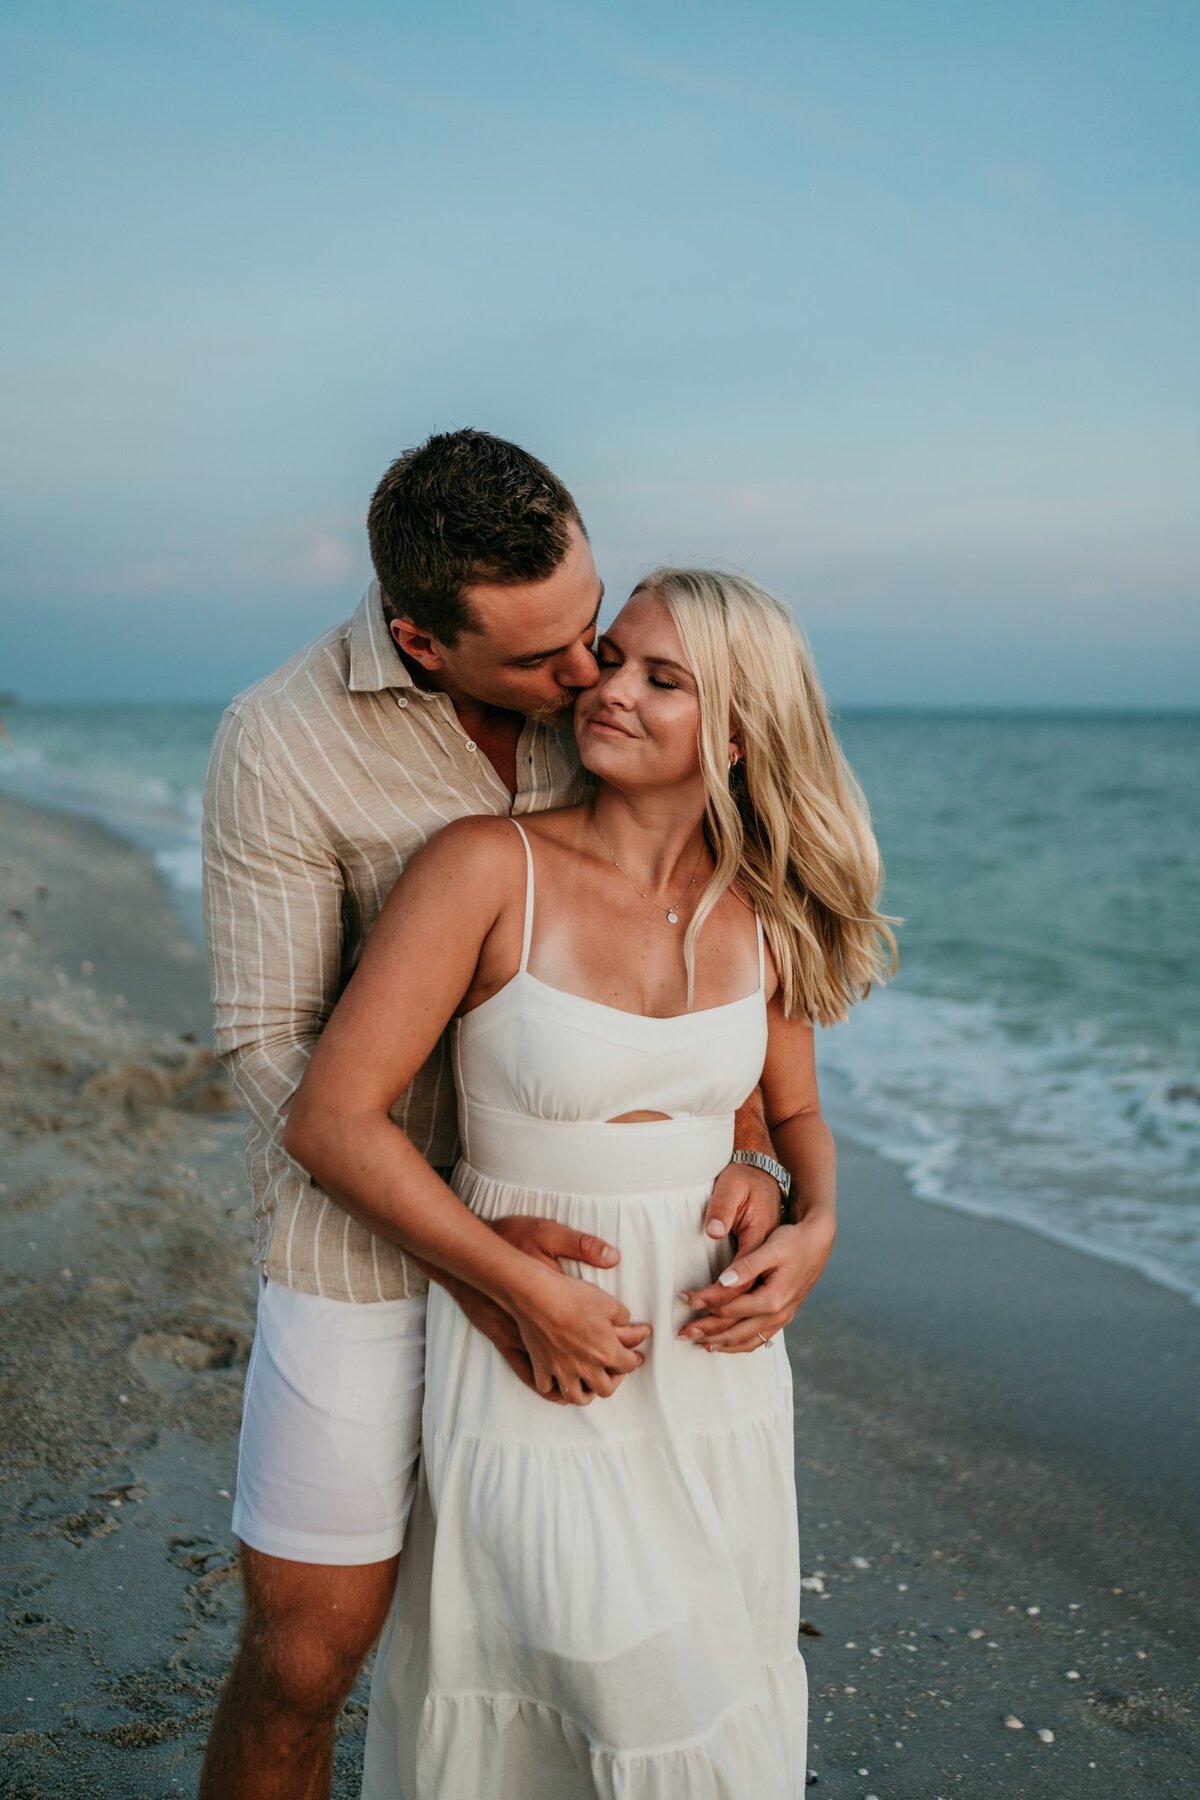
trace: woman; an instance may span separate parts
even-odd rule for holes
[[[598,645],[599,682],[576,702],[576,739],[596,789],[585,804],[523,820],[467,819],[442,831],[407,868],[319,1045],[294,1107],[286,1147],[354,1212],[500,1303],[516,1319],[533,1371],[527,1386],[436,1286],[429,1299],[423,1477],[372,1690],[364,1792],[372,1800],[567,1800],[598,1795],[629,1800],[793,1800],[805,1782],[806,1676],[797,1648],[799,1582],[789,1360],[773,1339],[821,1272],[834,1240],[834,1152],[815,1089],[812,1022],[838,1020],[883,972],[894,939],[876,907],[881,871],[862,796],[832,736],[808,653],[786,610],[746,579],[664,568],[642,583]],[[705,1199],[731,1148],[733,1111],[759,1083],[775,1150],[793,1179],[796,1215],[732,1271],[734,1299],[710,1315],[727,1251],[701,1231]],[[463,1152],[450,1191],[387,1118],[387,1111],[452,1018]],[[551,1214],[620,1245],[620,1267],[563,1273],[502,1242],[487,1223],[515,1212]]]

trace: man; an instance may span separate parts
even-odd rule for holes
[[[311,1800],[330,1793],[334,1722],[387,1612],[413,1490],[420,1438],[426,1273],[393,1242],[374,1235],[320,1191],[281,1148],[287,1112],[314,1043],[356,963],[382,903],[410,856],[448,820],[477,813],[517,815],[577,801],[584,790],[568,719],[571,700],[598,675],[591,651],[603,591],[575,501],[545,466],[516,446],[473,430],[435,436],[391,465],[373,497],[367,524],[376,576],[354,615],[232,703],[214,741],[205,812],[205,913],[218,1045],[244,1109],[261,1281],[256,1338],[247,1379],[234,1515],[245,1591],[243,1635],[217,1711],[201,1778],[201,1800]],[[449,1174],[458,1150],[454,1085],[443,1042],[392,1112],[431,1164]],[[770,1175],[732,1164],[717,1181],[705,1222],[713,1236],[736,1230],[742,1252],[762,1240],[779,1216],[779,1189]],[[548,1220],[513,1219],[497,1227],[529,1254],[612,1266],[620,1251]],[[482,1294],[438,1276],[523,1381],[532,1375],[514,1322]],[[737,1142],[770,1149],[764,1132],[743,1120]],[[621,1328],[634,1351],[649,1327]]]

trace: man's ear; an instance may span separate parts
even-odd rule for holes
[[[432,635],[416,626],[410,619],[392,619],[389,623],[389,632],[398,649],[428,670],[440,670],[444,665],[440,644]]]

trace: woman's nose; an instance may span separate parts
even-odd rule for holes
[[[619,706],[625,706],[632,703],[632,695],[625,692],[626,688],[631,688],[633,678],[628,664],[622,664],[604,669],[601,679],[605,702]]]

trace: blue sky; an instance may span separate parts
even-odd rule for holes
[[[947,0],[718,5],[514,0],[513,4],[7,3],[0,27],[5,269],[0,279],[0,380],[7,398],[0,485],[0,686],[37,698],[223,698],[352,608],[369,574],[363,518],[371,488],[391,456],[436,428],[473,424],[516,438],[545,457],[576,492],[613,595],[656,560],[745,566],[796,608],[838,704],[1193,705],[1200,703],[1200,125],[1194,99],[1200,12],[1191,1],[973,6]]]

